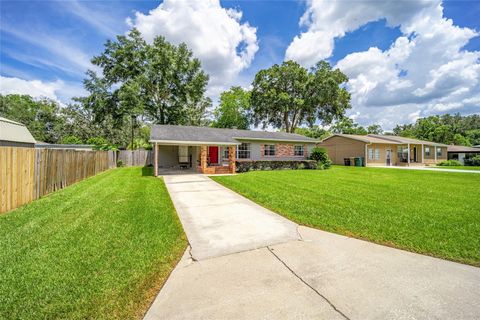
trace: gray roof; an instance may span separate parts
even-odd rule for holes
[[[31,134],[27,127],[20,123],[1,117],[0,118],[0,140],[3,141],[17,142],[26,143],[35,143],[35,140]]]
[[[281,132],[256,131],[235,129],[228,129],[205,127],[186,126],[166,125],[154,125],[151,130],[150,141],[155,142],[171,144],[178,144],[203,145],[210,144],[231,145],[240,144],[242,140],[280,141],[289,142],[293,142],[316,143],[318,140],[296,134]]]
[[[365,135],[343,134],[335,134],[328,137],[323,140],[324,141],[333,137],[338,136],[352,139],[357,140],[368,143],[387,144],[423,144],[433,146],[442,146],[446,147],[448,145],[427,141],[410,138],[403,137],[390,135],[383,135],[369,134]]]
[[[476,153],[480,153],[480,148],[476,147],[461,146],[455,145],[449,145],[447,149],[448,152],[454,152],[467,153],[471,152]]]
[[[444,144],[422,140],[417,139],[398,136],[388,135],[381,135],[369,134],[368,136],[397,142],[405,144],[405,143],[416,144],[426,144],[436,146],[442,146],[446,147],[448,145]]]

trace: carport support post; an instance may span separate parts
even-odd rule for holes
[[[410,144],[407,144],[407,161],[409,165],[410,163]]]
[[[422,146],[421,150],[422,154],[421,158],[422,162],[423,165],[424,161],[424,144],[420,145]]]
[[[229,165],[229,172],[233,174],[236,172],[236,146],[230,146],[228,147]]]
[[[200,147],[200,163],[201,171],[203,174],[206,170],[207,166],[207,146],[204,145]]]
[[[154,175],[155,177],[158,176],[158,146],[156,142],[154,144]]]

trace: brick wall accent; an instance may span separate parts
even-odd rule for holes
[[[276,147],[276,156],[279,157],[293,157],[294,155],[294,146],[291,144],[277,144]]]
[[[203,173],[206,173],[207,165],[207,146],[201,146],[200,149],[200,164],[199,171]]]
[[[229,172],[233,174],[234,173],[236,172],[236,147],[234,146],[230,146],[229,148],[228,146],[229,166]]]
[[[304,158],[302,157],[308,158],[308,145],[304,143],[304,155],[303,157],[294,155],[294,146],[299,144],[285,144],[273,143],[276,147],[276,151],[275,156],[265,156],[264,153],[265,148],[265,144],[269,143],[265,143],[260,145],[260,157],[263,158],[269,159],[277,157],[293,157]]]

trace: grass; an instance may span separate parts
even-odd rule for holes
[[[480,166],[437,166],[434,168],[449,169],[467,170],[480,170]]]
[[[334,167],[330,170],[266,171],[251,172],[234,176],[218,176],[213,179],[264,206],[298,223],[341,234],[356,237],[391,246],[473,265],[480,266],[480,175],[465,173],[441,172],[372,168]]]
[[[182,228],[162,180],[149,176],[139,167],[110,170],[40,199],[7,214],[0,215],[0,319],[123,319],[140,318],[147,309],[158,291],[181,256],[187,244]]]

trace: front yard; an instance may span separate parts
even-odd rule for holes
[[[188,245],[182,228],[162,180],[142,175],[142,169],[133,167],[111,170],[54,193],[12,212],[0,216],[0,319],[127,319],[141,317]]]
[[[336,166],[329,170],[294,170],[250,172],[233,176],[218,176],[213,179],[264,206],[298,223],[328,231],[364,239],[412,251],[470,264],[480,266],[480,174],[370,168],[340,167]]]

